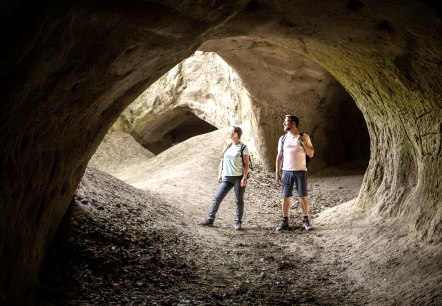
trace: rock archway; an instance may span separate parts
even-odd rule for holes
[[[140,1],[128,3],[119,1],[83,2],[56,4],[49,2],[32,5],[32,10],[17,10],[5,21],[3,29],[14,29],[14,35],[7,34],[1,52],[1,88],[3,95],[0,115],[2,183],[0,189],[1,204],[0,223],[1,301],[17,300],[34,285],[45,251],[53,236],[90,158],[107,131],[126,106],[151,84],[206,41],[220,41],[225,38],[245,36],[257,41],[266,41],[302,54],[316,61],[337,79],[354,99],[364,115],[370,137],[371,160],[356,205],[381,216],[401,218],[411,234],[431,243],[440,243],[442,238],[441,180],[442,176],[441,137],[441,60],[441,17],[424,1],[397,2],[384,0],[365,3],[358,1],[331,1],[321,4],[320,10],[309,1],[241,1],[223,2],[191,1],[178,4],[174,1]],[[212,43],[213,50],[229,49]],[[266,114],[258,113],[258,120],[262,122]]]
[[[151,131],[157,135],[161,135],[160,139],[155,141],[150,138],[145,139],[142,134],[137,137],[139,142],[147,149],[154,154],[158,154],[174,145],[194,136],[207,133],[218,129],[209,123],[201,119],[189,110],[180,109],[172,114],[163,114],[165,117],[164,121],[160,121],[160,117],[156,122],[160,122],[161,131]]]
[[[192,136],[214,128],[219,128],[240,124],[245,132],[243,137],[257,158],[270,170],[274,170],[275,147],[279,137],[283,132],[281,123],[285,114],[296,114],[301,120],[300,130],[310,134],[316,149],[314,162],[309,165],[309,172],[313,173],[330,166],[334,166],[344,163],[356,165],[360,168],[367,164],[369,159],[369,140],[368,131],[362,114],[351,97],[339,83],[319,65],[310,59],[297,53],[270,43],[245,37],[238,37],[215,41],[207,41],[200,49],[213,48],[234,65],[234,69],[216,53],[199,51],[181,62],[152,85],[125,110],[114,125],[114,129],[121,130],[132,135],[136,140],[154,153],[158,153],[173,143],[173,135],[178,131],[194,130]],[[188,121],[192,117],[196,123],[188,123],[188,128],[177,127],[184,120]],[[194,129],[197,122],[207,128]],[[223,46],[230,46],[227,50]]]

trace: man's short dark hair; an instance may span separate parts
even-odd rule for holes
[[[286,115],[285,117],[290,119],[290,121],[295,123],[296,127],[298,127],[299,123],[299,118],[294,115]]]

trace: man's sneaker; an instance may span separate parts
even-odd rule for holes
[[[308,218],[304,218],[303,223],[304,229],[307,231],[314,229],[313,228],[310,223]]]
[[[278,231],[285,230],[289,228],[288,218],[282,218],[279,224],[276,229]]]
[[[212,227],[214,223],[214,220],[212,219],[207,219],[203,221],[199,224],[203,226],[208,226]]]
[[[235,227],[234,225],[235,230],[240,230],[241,228],[241,223],[243,222],[239,221],[235,221]]]

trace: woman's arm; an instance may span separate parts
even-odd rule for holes
[[[247,182],[247,178],[249,170],[249,156],[248,154],[244,154],[243,156],[243,160],[244,168],[243,177],[241,181],[241,185],[242,187],[246,186]]]
[[[221,158],[219,166],[218,182],[220,183],[222,181],[222,177],[223,163],[223,158]]]

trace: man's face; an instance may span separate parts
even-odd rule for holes
[[[286,131],[290,131],[294,122],[291,121],[290,118],[286,117],[283,123],[284,127],[285,132]]]

